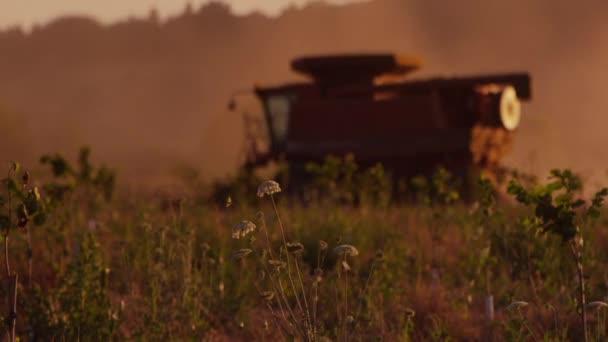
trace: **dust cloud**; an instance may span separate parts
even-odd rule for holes
[[[20,159],[32,165],[39,154],[58,151],[73,157],[80,145],[91,145],[95,157],[118,168],[123,179],[157,180],[168,176],[180,165],[194,166],[208,179],[232,171],[238,166],[243,133],[240,115],[227,111],[226,104],[234,90],[250,89],[254,84],[276,84],[297,78],[288,68],[289,61],[298,55],[349,52],[406,52],[423,56],[426,65],[411,77],[446,76],[511,71],[529,71],[533,78],[533,102],[524,106],[524,115],[512,153],[506,162],[527,171],[540,173],[551,167],[572,167],[591,177],[605,177],[607,108],[606,83],[608,76],[608,1],[534,1],[524,0],[502,1],[465,0],[459,1],[395,0],[378,0],[333,7],[320,2],[303,7],[287,9],[281,16],[272,18],[257,14],[236,17],[224,4],[212,3],[162,22],[153,11],[147,19],[130,19],[104,26],[90,18],[64,17],[26,33],[18,27],[0,33],[0,160]],[[260,111],[251,98],[240,97],[241,110]]]

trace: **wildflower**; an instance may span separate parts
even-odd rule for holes
[[[326,242],[322,240],[319,241],[319,246],[320,250],[325,250],[329,247],[328,246],[327,242]]]
[[[244,237],[248,234],[254,231],[255,231],[256,227],[255,224],[250,221],[246,220],[244,220],[234,226],[232,230],[232,238],[237,239]]]
[[[269,265],[274,266],[277,271],[281,269],[282,268],[286,267],[286,263],[284,261],[275,259],[271,259],[269,260],[268,261]]]
[[[261,293],[261,297],[267,301],[270,302],[274,298],[275,294],[273,291],[265,291]]]
[[[333,250],[335,254],[340,255],[347,255],[356,256],[359,254],[358,249],[351,245],[340,245],[336,247]]]
[[[288,252],[293,254],[296,255],[302,254],[304,250],[304,248],[303,244],[298,242],[293,242],[295,243],[288,242],[287,244],[287,248]]]
[[[522,301],[513,301],[507,308],[508,310],[517,309],[519,309],[528,306],[528,302]]]
[[[273,180],[269,180],[260,184],[257,189],[257,196],[259,197],[263,197],[266,195],[270,196],[271,195],[275,193],[281,192],[280,184]]]
[[[608,303],[601,301],[594,301],[589,303],[588,303],[584,306],[588,309],[595,309],[606,308],[608,307]]]
[[[236,260],[240,260],[244,258],[250,254],[251,252],[252,254],[252,250],[247,248],[243,248],[245,249],[240,249],[233,253],[233,258]]]

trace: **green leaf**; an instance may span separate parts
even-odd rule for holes
[[[578,199],[571,204],[571,208],[575,209],[584,205],[585,204],[585,200],[581,199]]]
[[[564,186],[562,182],[560,181],[556,181],[546,185],[543,192],[547,193],[551,193],[560,189]]]
[[[559,206],[565,206],[569,204],[570,202],[571,197],[569,193],[564,193],[555,197],[555,203]]]
[[[602,188],[601,190],[596,193],[592,199],[592,206],[596,207],[600,207],[603,203],[604,199],[604,197],[608,195],[608,188]]]
[[[9,193],[10,191],[12,194],[19,195],[19,197],[22,193],[20,188],[15,181],[11,178],[7,179],[6,178],[6,182]]]
[[[600,212],[597,208],[592,206],[592,207],[589,208],[587,212],[587,216],[591,218],[591,219],[595,219],[599,218],[600,214]]]

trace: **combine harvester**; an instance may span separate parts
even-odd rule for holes
[[[246,168],[261,166],[273,160],[284,160],[288,163],[290,184],[304,184],[307,179],[305,165],[310,162],[322,163],[327,155],[342,156],[352,153],[361,168],[381,162],[394,179],[432,173],[438,166],[443,166],[456,175],[463,176],[484,172],[491,175],[499,168],[501,159],[508,153],[521,116],[520,100],[531,99],[530,76],[526,73],[512,73],[451,78],[438,78],[406,81],[404,77],[421,66],[420,60],[411,56],[387,54],[360,54],[296,58],[291,64],[293,70],[310,78],[309,82],[290,83],[274,87],[256,87],[255,92],[264,109],[264,130],[268,146],[264,151],[260,150],[254,125],[247,125]]]

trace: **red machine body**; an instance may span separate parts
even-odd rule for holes
[[[272,159],[284,158],[296,174],[309,161],[321,161],[328,155],[339,156],[352,153],[359,164],[371,164],[380,162],[396,176],[406,176],[427,172],[441,164],[459,173],[472,167],[487,169],[498,166],[501,159],[508,151],[520,118],[520,100],[531,99],[530,76],[526,73],[513,73],[453,78],[438,78],[408,81],[403,77],[420,66],[420,61],[413,57],[385,54],[368,55],[345,55],[298,58],[291,63],[293,69],[310,77],[311,81],[264,88],[256,88],[255,93],[262,102],[270,145],[269,150],[264,152],[250,150],[248,164],[253,165],[262,164]]]

